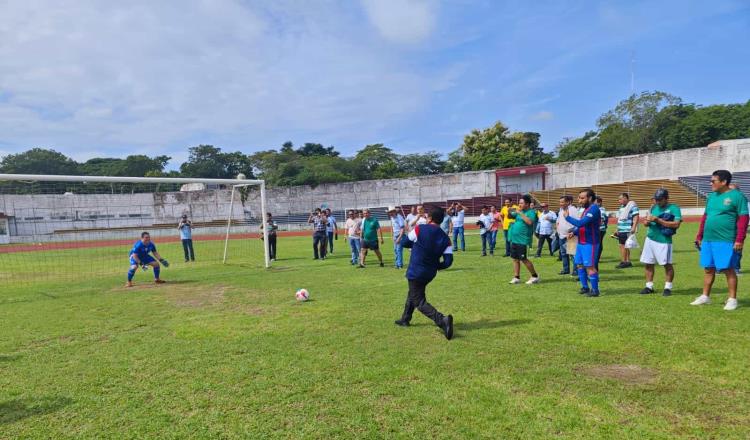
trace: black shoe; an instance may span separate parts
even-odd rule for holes
[[[652,288],[646,287],[640,291],[641,296],[642,295],[653,294],[654,292],[654,290]]]
[[[443,329],[446,339],[451,340],[453,336],[453,319],[452,315],[448,315],[448,316],[443,317],[443,320],[441,328]]]
[[[481,255],[482,257],[486,257],[488,255],[486,253],[482,253]]]
[[[398,326],[407,327],[411,324],[409,322],[402,319],[400,319],[393,322]]]
[[[318,257],[314,257],[313,260],[318,260],[319,258]]]
[[[559,275],[570,275],[570,271],[566,271],[562,270],[559,273]]]
[[[384,267],[384,263],[382,262],[380,262],[380,267]]]
[[[628,268],[633,267],[633,266],[632,262],[625,262],[623,266],[623,268]]]
[[[583,287],[579,290],[579,294],[588,294],[590,291],[591,290],[587,287]]]
[[[586,297],[596,297],[600,296],[600,292],[597,290],[593,290],[593,291],[586,293]]]
[[[665,288],[663,291],[662,296],[667,297],[667,296],[671,296],[672,292],[671,289]]]
[[[358,263],[357,268],[364,268],[367,266],[360,264],[359,265]]]

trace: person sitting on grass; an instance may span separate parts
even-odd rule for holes
[[[514,285],[520,283],[520,268],[522,262],[532,276],[525,284],[537,284],[540,280],[533,264],[527,257],[528,246],[532,246],[533,233],[537,219],[537,214],[535,210],[531,208],[531,197],[527,193],[518,200],[518,211],[512,207],[508,209],[507,217],[513,220],[510,226],[508,234],[508,239],[510,242],[510,255],[513,260],[513,264],[514,276],[509,283]]]
[[[453,336],[453,315],[443,315],[426,301],[426,286],[437,276],[437,271],[449,268],[453,261],[453,250],[451,242],[447,235],[439,226],[445,215],[443,208],[433,207],[428,216],[428,223],[416,226],[408,235],[404,246],[413,249],[406,274],[409,288],[407,297],[402,316],[395,324],[404,327],[409,326],[414,310],[417,309],[441,328],[445,336],[449,341]]]
[[[160,263],[167,267],[169,266],[168,261],[160,256],[154,244],[151,240],[149,232],[142,232],[140,240],[135,243],[129,255],[130,261],[130,268],[127,275],[127,282],[126,287],[133,287],[132,280],[137,269],[141,267],[144,271],[147,270],[147,266],[151,266],[153,269],[155,283],[160,284],[166,282],[160,279]]]

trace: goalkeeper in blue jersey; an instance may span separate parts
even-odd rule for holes
[[[563,208],[566,221],[575,227],[569,233],[569,238],[577,235],[578,241],[574,261],[578,269],[578,274],[581,287],[580,293],[590,297],[596,297],[600,296],[599,285],[598,260],[601,235],[599,230],[601,225],[601,211],[595,201],[596,196],[593,190],[589,188],[580,192],[578,198],[579,204],[583,211],[578,219],[569,215],[569,208]],[[592,285],[589,289],[589,280]]]
[[[153,269],[155,283],[160,284],[166,282],[160,279],[160,273],[161,265],[169,266],[168,260],[162,258],[156,249],[156,247],[152,241],[148,232],[142,232],[140,240],[136,242],[130,252],[130,268],[128,272],[126,287],[133,287],[132,280],[136,272],[139,267],[146,271],[150,265]]]

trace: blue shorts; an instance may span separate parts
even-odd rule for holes
[[[599,244],[580,244],[580,242],[577,246],[576,251],[574,258],[574,264],[579,265],[585,267],[595,267],[597,263],[598,255]]]
[[[149,264],[155,261],[157,261],[152,256],[148,255],[144,258],[140,258],[141,264]],[[132,256],[130,258],[130,264],[132,265],[136,265],[138,264]]]
[[[713,268],[719,271],[737,267],[736,266],[738,255],[733,249],[734,243],[728,242],[711,242],[705,241],[701,243],[700,260],[701,266],[705,268]]]

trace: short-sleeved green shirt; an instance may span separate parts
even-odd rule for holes
[[[661,243],[672,243],[672,236],[667,236],[662,233],[662,226],[655,222],[650,222],[648,229],[647,237],[652,240]],[[674,221],[680,221],[682,220],[680,207],[674,204],[668,204],[663,208],[657,204],[656,204],[651,208],[650,213],[653,217],[657,217],[666,212],[671,213],[674,217]]]
[[[362,226],[362,237],[364,241],[377,241],[378,239],[377,231],[380,227],[378,220],[374,217],[372,217],[363,219]]]
[[[739,215],[748,215],[748,202],[743,193],[738,190],[734,189],[721,193],[713,192],[708,194],[705,212],[706,216],[703,239],[705,241],[727,242],[734,243],[737,232],[737,223]]]
[[[511,224],[509,232],[509,239],[511,243],[528,246],[532,246],[533,235],[536,222],[537,222],[537,212],[533,209],[528,209],[521,212],[532,221],[532,225],[528,225],[515,214],[510,216],[511,217],[517,220]]]

